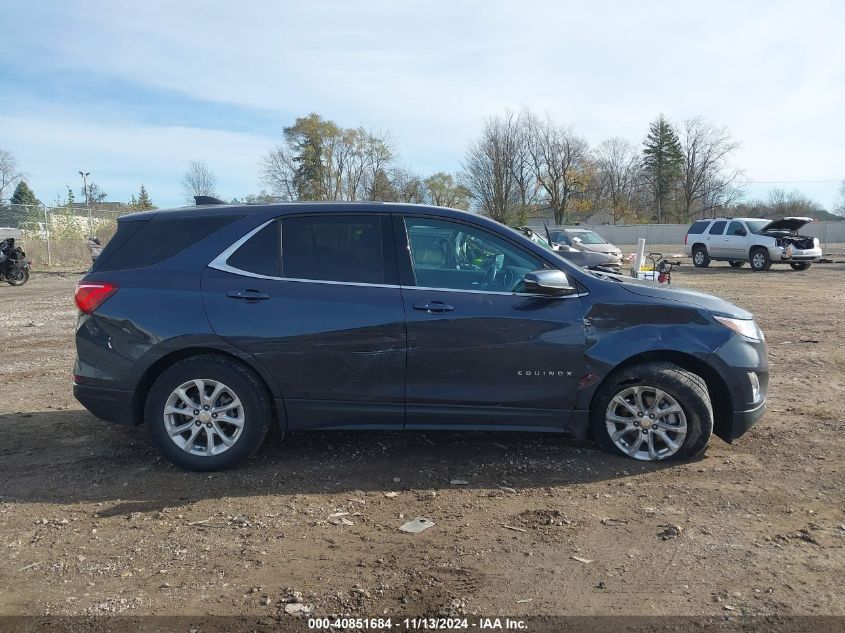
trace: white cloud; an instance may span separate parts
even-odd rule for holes
[[[755,179],[837,178],[845,168],[845,39],[841,38],[845,2],[714,2],[691,4],[672,2],[391,2],[247,2],[236,5],[220,0],[197,3],[102,1],[75,4],[17,3],[6,21],[24,24],[28,16],[39,28],[16,30],[5,43],[12,63],[35,64],[42,70],[89,73],[181,93],[197,99],[279,111],[279,128],[295,114],[317,111],[342,123],[390,130],[399,142],[405,161],[424,168],[455,168],[484,117],[510,107],[528,106],[551,114],[596,142],[613,135],[640,142],[649,120],[661,111],[676,120],[700,114],[730,128],[742,146],[735,159]]]

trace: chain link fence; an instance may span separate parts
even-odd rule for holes
[[[79,271],[87,269],[91,262],[91,252],[88,246],[88,238],[97,238],[103,247],[117,231],[117,217],[127,214],[128,210],[103,209],[80,207],[53,207],[38,205],[0,205],[0,239],[19,236],[22,247],[31,261],[34,270],[70,270]]]

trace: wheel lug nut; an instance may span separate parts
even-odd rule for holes
[[[201,422],[197,420],[195,423],[196,426],[200,426],[201,424]]]
[[[209,406],[208,405],[204,405],[203,408],[203,410],[207,411],[209,410]]]
[[[199,415],[199,410],[196,410],[196,408],[193,412],[194,415]]]
[[[217,413],[213,413],[211,414],[212,418],[216,419],[217,417]]]
[[[639,417],[643,417],[643,413],[642,412],[638,412],[637,415]]]
[[[206,422],[206,427],[209,428],[213,427],[212,426],[212,425],[209,421],[207,424]]]

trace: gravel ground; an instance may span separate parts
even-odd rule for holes
[[[125,428],[97,421],[71,398],[74,314],[71,294],[78,276],[36,274],[25,288],[1,287],[0,333],[5,351],[0,376],[0,614],[60,615],[99,614],[282,615],[287,601],[300,601],[322,615],[436,614],[587,615],[845,614],[845,523],[842,482],[845,385],[845,264],[818,265],[803,273],[780,267],[760,275],[719,264],[705,270],[679,269],[674,283],[717,294],[753,311],[769,339],[772,374],[769,411],[761,424],[731,446],[715,438],[704,460],[672,466],[643,464],[601,453],[592,444],[554,436],[458,433],[318,433],[290,436],[283,444],[275,434],[249,463],[232,473],[196,474],[175,470],[150,447],[145,428]],[[418,535],[401,533],[397,526],[420,515],[436,524]]]

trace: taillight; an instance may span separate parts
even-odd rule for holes
[[[75,300],[76,304],[81,311],[88,314],[93,313],[104,301],[118,290],[118,285],[110,282],[88,282],[82,281],[77,284],[75,295]]]

